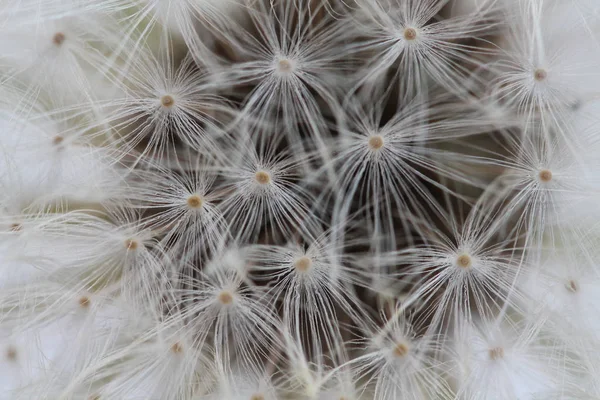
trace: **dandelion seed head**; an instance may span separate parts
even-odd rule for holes
[[[61,46],[64,42],[66,38],[65,34],[61,32],[56,32],[58,33],[55,33],[52,39],[52,42],[57,46]]]
[[[259,184],[264,185],[271,183],[271,175],[266,171],[262,170],[255,172],[255,179]]]

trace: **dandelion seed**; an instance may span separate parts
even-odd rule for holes
[[[575,293],[579,291],[579,286],[577,282],[573,280],[569,280],[565,285],[566,289],[570,292],[573,293]]]
[[[79,298],[78,302],[80,307],[84,309],[90,308],[89,307],[91,303],[90,298],[86,296],[83,296]]]
[[[217,93],[215,81],[216,77],[198,68],[190,56],[185,57],[180,63],[176,63],[173,54],[169,53],[164,57],[157,58],[150,53],[135,59],[131,72],[118,82],[119,95],[100,103],[107,117],[97,128],[104,136],[114,137],[113,143],[123,147],[125,151],[135,152],[138,162],[151,160],[160,163],[164,160],[173,161],[181,142],[198,152],[217,158],[224,156],[222,149],[216,146],[215,140],[223,134],[222,129],[232,112],[228,102]]]
[[[258,183],[262,185],[266,185],[270,183],[271,182],[271,178],[270,174],[266,171],[259,171],[255,173],[255,178]]]
[[[384,140],[382,136],[380,135],[374,135],[369,138],[368,143],[369,147],[373,150],[377,150],[381,149],[384,145]]]
[[[497,360],[504,357],[504,349],[500,347],[496,347],[489,350],[489,356],[491,360]]]
[[[542,69],[536,69],[534,72],[534,79],[539,82],[546,80],[547,76],[548,75],[546,70]]]
[[[278,72],[287,74],[293,71],[294,67],[293,61],[288,59],[280,59],[277,64]]]
[[[405,28],[403,34],[404,38],[409,41],[415,40],[417,37],[417,33],[416,29],[412,28]]]
[[[404,357],[408,354],[409,350],[409,348],[407,344],[405,343],[398,343],[394,348],[394,355],[398,357]]]
[[[202,207],[204,202],[201,196],[197,195],[193,195],[188,198],[187,203],[188,206],[193,209],[198,209]]]
[[[233,296],[230,292],[226,291],[222,291],[224,292],[219,293],[218,297],[218,301],[223,305],[230,305],[233,301]]]
[[[183,347],[181,343],[177,342],[178,343],[174,343],[171,347],[171,352],[176,353],[174,354],[179,354],[183,352]]]
[[[552,172],[548,169],[544,169],[539,172],[539,180],[544,183],[547,183],[551,181],[553,177],[553,176]]]
[[[165,95],[161,97],[161,103],[163,107],[168,108],[172,107],[175,103],[175,102],[174,98],[170,95]]]
[[[139,243],[137,240],[133,239],[127,239],[125,242],[125,248],[129,251],[133,251],[137,249],[139,245]]]
[[[6,351],[5,355],[6,359],[10,362],[16,362],[18,354],[17,349],[13,346],[9,346]]]
[[[312,260],[308,257],[305,256],[301,257],[295,261],[294,265],[297,270],[301,272],[305,272],[309,270],[310,269],[312,265]]]
[[[62,45],[66,38],[64,33],[60,32],[59,32],[54,35],[52,40],[55,45],[58,46]]]
[[[472,266],[472,261],[471,256],[470,256],[467,254],[461,254],[457,259],[457,266],[461,267],[462,268],[468,268]]]
[[[56,146],[58,146],[63,143],[64,139],[64,137],[62,136],[56,136],[52,139],[52,143]]]

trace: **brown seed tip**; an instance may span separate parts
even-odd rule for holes
[[[197,209],[202,207],[203,203],[203,198],[198,195],[193,195],[189,197],[187,201],[187,205],[191,208]]]
[[[417,36],[417,32],[416,29],[412,28],[405,28],[404,33],[404,38],[409,41],[415,40]]]
[[[534,72],[534,79],[539,82],[544,81],[547,77],[547,71],[543,69],[536,69]]]
[[[579,286],[577,282],[573,280],[569,280],[565,285],[566,288],[569,292],[574,293],[578,292],[579,290]]]
[[[250,398],[250,400],[264,400],[264,396],[263,395],[259,393],[260,394],[253,394]]]
[[[8,361],[15,362],[17,359],[17,350],[15,347],[11,346],[9,346],[6,351],[6,358]]]
[[[99,400],[101,399],[100,395],[92,395],[87,399],[90,400]]]
[[[297,270],[301,272],[305,272],[309,270],[312,265],[312,261],[309,257],[305,256],[302,256],[295,261],[294,265]]]
[[[218,299],[219,302],[224,305],[228,305],[232,303],[233,301],[233,296],[230,292],[226,291],[224,291],[219,294]]]
[[[165,95],[161,97],[161,103],[163,107],[165,107],[169,108],[173,106],[175,102],[174,98],[170,95]]]
[[[81,308],[88,308],[91,302],[88,296],[82,296],[78,301]]]
[[[472,263],[472,261],[471,257],[467,254],[461,254],[457,259],[457,261],[456,262],[459,267],[463,268],[467,268],[471,267]]]
[[[18,232],[22,230],[23,228],[21,224],[19,223],[13,223],[9,225],[9,230],[13,232]]]
[[[551,181],[553,177],[553,175],[551,171],[547,169],[544,169],[539,172],[539,177],[540,181],[546,183]]]
[[[255,178],[256,180],[259,184],[264,185],[268,184],[271,182],[271,178],[269,173],[265,171],[258,171],[257,173],[256,171]]]
[[[380,135],[370,136],[368,143],[369,147],[374,150],[378,150],[383,147],[384,143],[383,137]]]
[[[178,342],[176,343],[174,343],[171,347],[171,351],[176,354],[182,353],[183,351],[183,346]]]
[[[135,250],[138,248],[139,244],[137,240],[133,239],[129,239],[125,241],[125,246],[127,250]]]
[[[64,141],[64,137],[59,135],[60,136],[55,136],[52,141],[53,144],[58,146],[59,145]]]
[[[496,347],[489,350],[489,355],[491,360],[496,360],[504,357],[504,349],[500,347]]]
[[[52,41],[56,46],[60,46],[64,42],[66,38],[64,33],[60,32],[54,34]]]
[[[403,343],[398,343],[394,348],[394,355],[398,357],[403,357],[407,355],[409,351],[409,348],[407,344]]]
[[[292,62],[290,60],[286,59],[280,59],[278,63],[278,69],[280,72],[289,73],[293,68]]]

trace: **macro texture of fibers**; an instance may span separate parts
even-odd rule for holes
[[[0,0],[0,400],[600,400],[600,0]]]

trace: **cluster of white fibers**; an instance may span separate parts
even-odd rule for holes
[[[0,400],[600,400],[600,0],[0,0]]]

